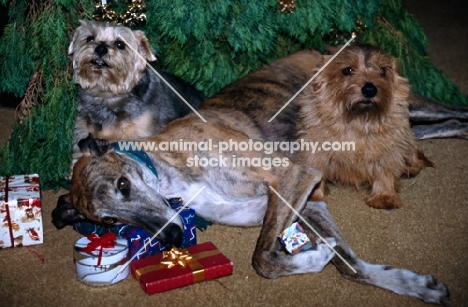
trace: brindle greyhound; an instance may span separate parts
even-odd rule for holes
[[[237,150],[225,151],[221,158],[217,149],[192,151],[153,151],[147,153],[157,170],[157,176],[139,160],[126,153],[109,146],[105,141],[90,137],[81,142],[81,149],[87,153],[75,165],[70,193],[59,198],[58,206],[53,213],[53,222],[59,228],[83,219],[87,219],[110,224],[120,222],[139,226],[151,233],[157,233],[175,213],[165,202],[165,198],[178,197],[189,199],[204,186],[203,192],[195,198],[190,205],[202,217],[213,222],[236,226],[249,226],[262,225],[252,260],[253,266],[260,275],[270,278],[299,273],[318,272],[330,261],[336,266],[343,276],[351,280],[380,287],[402,294],[418,298],[426,302],[450,305],[448,288],[430,275],[420,275],[411,271],[378,264],[367,263],[356,256],[339,231],[324,202],[307,202],[308,196],[320,180],[322,174],[313,168],[296,164],[277,151],[268,156],[264,153]],[[273,72],[250,78],[237,92],[231,86],[232,94],[217,95],[217,99],[223,99],[223,95],[245,104],[242,110],[234,101],[230,107],[229,102],[221,108],[215,100],[211,99],[198,111],[209,123],[205,124],[193,114],[170,123],[161,134],[147,138],[145,141],[159,143],[170,140],[200,142],[211,139],[214,144],[230,139],[238,143],[250,140],[264,140],[275,136],[282,140],[295,135],[294,121],[298,107],[293,103],[291,108],[282,113],[273,126],[261,126],[258,116],[267,104],[284,103],[310,75],[300,73],[312,70],[316,62],[300,61],[290,68],[270,66]],[[273,190],[277,192],[328,241],[330,247],[317,238],[317,248],[294,255],[283,254],[278,245],[277,235],[298,218]],[[160,238],[176,245],[181,242],[182,222],[176,219],[160,232]],[[275,159],[280,162],[270,169],[260,166],[233,166],[234,157],[249,159]],[[196,157],[218,161],[218,166],[202,167],[190,167],[187,161]],[[438,106],[422,107],[415,104],[412,111],[415,116],[431,109],[440,114]],[[263,82],[265,86],[251,86],[256,77]],[[443,114],[450,114],[450,108],[444,108]],[[266,95],[261,103],[257,95]],[[275,85],[276,91],[271,91],[270,84]],[[355,273],[346,263],[354,267]],[[446,119],[435,117],[437,121]]]
[[[266,170],[262,167],[236,167],[232,165],[231,157],[254,159],[277,158],[283,161],[284,157],[277,152],[269,156],[261,152],[227,151],[222,155],[229,158],[226,166],[212,167],[187,167],[187,160],[197,155],[201,159],[220,159],[217,150],[205,151],[157,151],[147,152],[157,171],[157,177],[145,164],[126,153],[114,149],[103,142],[90,137],[80,143],[83,151],[88,151],[75,165],[70,193],[60,197],[58,207],[54,213],[54,221],[57,226],[85,218],[104,223],[123,222],[141,227],[152,233],[158,232],[176,212],[167,205],[165,199],[176,196],[188,199],[203,187],[206,188],[189,204],[200,216],[213,222],[235,226],[262,226],[253,256],[252,263],[258,274],[270,278],[294,274],[319,272],[331,260],[344,277],[362,283],[377,286],[397,293],[416,297],[426,302],[450,305],[449,290],[430,275],[420,275],[411,271],[386,265],[367,263],[356,256],[340,232],[324,202],[308,202],[307,197],[320,179],[321,173],[313,168],[289,162],[287,166],[280,166]],[[250,123],[235,114],[229,118],[220,116],[219,112],[199,111],[210,124],[204,124],[194,116],[189,116],[174,122],[167,127],[162,134],[147,138],[148,142],[160,143],[169,140],[188,139],[197,142],[206,140],[205,135],[210,135],[214,143],[225,140],[227,134],[235,143],[255,139],[255,134],[245,134],[238,131],[237,127],[244,127]],[[354,269],[356,273],[323,242],[316,239],[316,248],[293,255],[283,253],[278,246],[277,235],[298,218],[287,204],[282,201],[272,188],[322,235]],[[183,224],[177,217],[160,234],[161,239],[176,245],[180,244]]]
[[[319,272],[331,260],[345,278],[362,283],[373,285],[402,294],[418,298],[426,302],[450,305],[449,290],[430,275],[420,275],[411,271],[386,265],[367,263],[356,256],[339,231],[324,202],[307,202],[308,196],[321,177],[321,173],[313,168],[289,162],[267,170],[262,166],[238,167],[232,165],[231,157],[252,159],[257,158],[286,159],[278,152],[269,156],[264,153],[241,151],[227,151],[222,155],[229,158],[225,165],[216,167],[189,167],[186,160],[197,155],[201,159],[220,159],[217,150],[188,152],[180,151],[157,151],[147,152],[157,171],[157,176],[145,164],[126,153],[108,146],[105,141],[93,139],[91,136],[79,144],[86,154],[75,165],[70,193],[60,197],[58,207],[54,213],[54,223],[58,226],[85,218],[104,223],[123,222],[141,227],[152,233],[158,232],[176,212],[167,205],[165,199],[176,196],[188,199],[203,187],[206,188],[189,204],[200,216],[213,222],[235,226],[262,226],[251,262],[259,275],[270,278],[294,274]],[[168,139],[203,142],[208,134],[214,143],[225,140],[226,134],[235,142],[246,142],[250,139],[256,139],[257,135],[240,132],[237,127],[245,127],[250,123],[232,113],[229,118],[213,111],[201,110],[200,114],[211,124],[204,124],[193,115],[174,121],[161,134],[148,138],[148,142],[160,143]],[[277,235],[298,218],[287,204],[282,201],[275,191],[326,239],[343,258],[339,258],[325,243],[317,239],[316,248],[293,255],[283,253],[278,245]],[[175,245],[180,244],[183,224],[177,217],[173,222],[160,232],[160,238]],[[343,260],[354,268],[355,273]]]

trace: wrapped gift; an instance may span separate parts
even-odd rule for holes
[[[278,235],[279,239],[288,253],[293,254],[302,251],[307,250],[312,248],[313,246],[310,240],[299,223],[295,221],[291,226],[287,228]]]
[[[148,294],[158,293],[204,281],[218,278],[224,276],[231,275],[233,271],[233,263],[217,249],[215,245],[211,242],[207,242],[183,249],[178,249],[174,248],[161,254],[135,261],[130,264],[132,276],[139,282],[144,291]]]
[[[94,286],[103,286],[116,283],[126,278],[129,273],[129,268],[127,265],[120,273],[120,271],[127,262],[128,246],[127,240],[123,238],[118,238],[114,233],[107,233],[101,236],[94,234],[79,239],[74,246],[74,260],[78,279],[83,283]]]
[[[2,224],[0,230],[0,248],[34,245],[43,243],[43,231],[39,177],[36,173],[29,175],[21,175],[0,177],[0,220]]]
[[[92,222],[79,222],[74,224],[73,228],[80,233],[84,235],[94,234],[101,235],[111,232],[128,240],[129,252],[129,257],[131,258],[135,256],[135,260],[154,255],[170,249],[170,245],[158,239],[151,240],[152,235],[149,234],[144,230],[140,228],[122,224],[110,226]],[[196,244],[196,230],[195,211],[190,208],[186,207],[180,212],[184,225],[184,230],[183,241],[181,247],[188,247]],[[183,206],[178,199],[170,199],[169,201],[172,208],[177,212],[183,207]]]

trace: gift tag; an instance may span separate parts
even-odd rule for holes
[[[291,226],[287,228],[278,235],[278,237],[288,253],[293,254],[302,251],[307,250],[312,248],[313,246],[310,240],[305,232],[298,222],[294,222]]]

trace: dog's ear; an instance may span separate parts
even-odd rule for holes
[[[148,40],[143,32],[139,30],[134,30],[133,33],[138,42],[139,53],[143,55],[145,59],[146,59],[150,62],[156,61],[157,59],[155,56]]]
[[[68,48],[68,55],[73,55],[75,46],[76,42],[77,44],[77,40],[79,37],[80,29],[87,26],[87,22],[83,20],[79,20],[80,26],[74,31],[73,36]]]
[[[398,59],[394,57],[391,57],[391,63],[392,67],[391,65],[392,70],[399,74],[400,74],[400,71],[398,65]]]
[[[107,152],[109,148],[109,144],[108,140],[102,139],[95,139],[91,133],[89,133],[88,137],[79,141],[78,144],[78,148],[79,146],[81,152],[84,153],[88,153],[95,154],[99,156],[103,155]]]
[[[343,44],[340,44],[335,46],[331,45],[326,46],[323,54],[328,55],[332,55],[339,51],[342,48]]]
[[[322,73],[319,73],[314,79],[312,83],[312,86],[314,91],[318,91],[324,86],[325,82],[324,78],[321,77],[323,77]],[[329,61],[332,56],[333,55],[322,55],[320,61],[320,62],[314,70],[314,72],[313,70],[314,75]]]
[[[77,222],[82,221],[87,221],[87,219],[78,212],[72,205],[70,199],[70,194],[66,194],[59,197],[56,208],[52,212],[52,222],[57,229],[61,229],[68,225],[72,225]]]
[[[74,46],[74,39],[72,39],[68,48],[68,53],[69,57],[71,55],[73,55],[74,51],[73,52]]]
[[[75,47],[74,45],[76,41],[77,37],[77,33],[75,30],[75,34],[74,32],[73,37],[69,45],[68,50],[68,55],[70,56],[74,54],[74,47]]]
[[[330,59],[333,56],[330,54],[325,54],[321,56],[320,65],[319,63],[318,69],[322,68]]]

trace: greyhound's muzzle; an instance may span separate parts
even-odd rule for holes
[[[183,239],[183,231],[180,226],[174,223],[171,223],[168,225],[161,231],[160,236],[163,241],[174,246],[179,247],[181,246]]]

